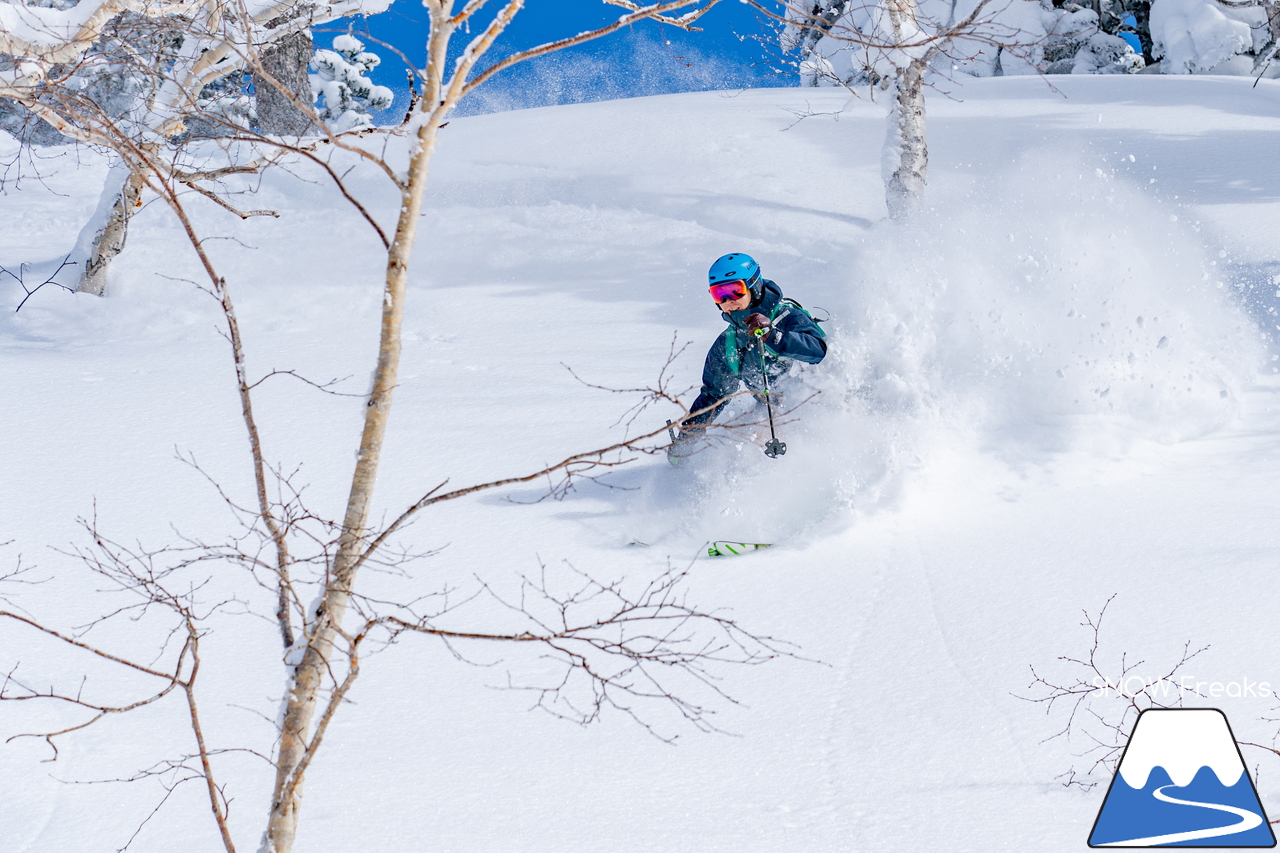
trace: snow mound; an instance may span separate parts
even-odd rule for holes
[[[1251,27],[1246,23],[1228,17],[1218,5],[1208,0],[1157,0],[1152,5],[1150,13],[1150,30],[1153,42],[1153,55],[1164,60],[1162,68],[1165,73],[1186,74],[1209,71],[1230,57],[1251,49],[1253,42]]]

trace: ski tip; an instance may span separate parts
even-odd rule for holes
[[[707,552],[709,556],[736,556],[769,547],[771,543],[751,543],[716,541],[710,544]]]

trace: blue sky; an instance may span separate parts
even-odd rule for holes
[[[778,72],[782,65],[770,27],[751,6],[733,0],[723,0],[699,21],[702,32],[688,33],[672,27],[646,22],[601,40],[518,66],[491,80],[460,110],[463,114],[542,105],[697,90],[767,86],[796,85],[795,76]],[[490,53],[490,62],[515,51],[603,25],[618,18],[624,11],[596,0],[527,0],[526,6]],[[426,13],[419,0],[397,0],[385,14],[354,21],[353,30],[396,47],[417,64],[422,64],[427,30]],[[393,88],[399,95],[389,114],[403,110],[407,91],[403,62],[390,51],[371,42],[367,46],[382,56],[384,62],[375,74],[375,82]],[[330,26],[315,33],[317,47],[329,47],[337,30]],[[493,11],[505,4],[490,0]],[[469,39],[458,38],[459,47]]]

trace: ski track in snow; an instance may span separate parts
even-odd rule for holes
[[[673,368],[675,386],[695,386],[706,347],[722,327],[702,286],[707,262],[728,251],[751,251],[791,296],[832,312],[830,358],[794,381],[794,393],[822,392],[786,425],[787,457],[767,461],[750,440],[724,445],[673,471],[659,458],[616,473],[617,492],[586,485],[559,502],[532,503],[534,488],[445,505],[411,532],[415,549],[449,547],[405,578],[369,576],[377,594],[422,594],[481,572],[499,586],[543,563],[633,579],[690,563],[694,597],[830,666],[790,661],[725,673],[724,689],[742,701],[716,719],[737,738],[683,733],[673,749],[613,716],[585,730],[527,711],[527,697],[504,690],[498,658],[529,676],[540,663],[481,649],[472,668],[427,643],[406,643],[371,658],[309,774],[299,847],[313,853],[377,848],[544,853],[589,843],[617,853],[809,850],[1079,850],[1105,793],[1065,790],[1056,782],[1081,746],[1043,741],[1058,728],[1022,696],[1029,671],[1088,648],[1078,621],[1115,593],[1106,649],[1163,664],[1187,642],[1213,645],[1193,668],[1198,679],[1264,678],[1280,634],[1269,598],[1280,547],[1280,384],[1259,331],[1280,304],[1270,281],[1280,240],[1280,170],[1273,169],[1280,83],[1147,77],[1055,79],[1065,98],[1032,78],[967,81],[955,100],[931,96],[929,208],[914,229],[885,223],[879,161],[884,111],[839,92],[774,90],[673,96],[457,119],[442,135],[411,282],[402,369],[375,512],[391,516],[447,475],[458,485],[526,471],[605,439],[624,404],[573,380],[636,388],[651,384],[673,340],[694,342]],[[139,213],[106,300],[42,291],[15,316],[12,283],[0,286],[0,398],[5,400],[0,466],[0,569],[19,551],[58,582],[15,592],[15,602],[67,625],[86,625],[99,602],[54,547],[84,542],[74,519],[91,513],[125,541],[225,536],[226,508],[173,453],[191,453],[222,486],[253,501],[230,365],[211,300],[179,282],[199,272],[160,204]],[[363,393],[378,324],[380,260],[375,238],[340,206],[329,186],[269,175],[254,206],[282,210],[281,220],[233,222],[222,211],[196,209],[237,299],[252,371],[295,369],[317,380],[354,375],[340,390]],[[0,745],[0,763],[22,807],[0,809],[0,836],[36,853],[119,848],[159,800],[158,787],[54,784],[34,753]],[[314,507],[341,507],[361,405],[273,378],[256,401],[272,461],[299,473]],[[221,745],[270,751],[280,682],[270,623],[226,622],[210,636],[201,674],[208,737]],[[95,203],[103,165],[91,157],[50,177],[54,195],[29,184],[0,197],[0,266],[61,256]],[[182,721],[159,708],[77,734],[56,765],[59,779],[117,778],[188,749]],[[136,853],[215,850],[217,839],[195,786],[183,786],[131,844]],[[242,848],[256,843],[268,775],[231,753],[217,763],[236,799],[231,826]],[[0,672],[20,662],[40,684],[80,665],[0,628]],[[775,547],[727,561],[696,556],[707,539],[777,542]],[[395,210],[395,193],[358,168],[348,180],[375,211]],[[151,659],[143,628],[102,629],[99,640]],[[1269,704],[1219,699],[1239,732]],[[24,724],[0,705],[0,742]],[[794,125],[791,110],[840,111]]]
[[[1009,711],[999,706],[988,694],[970,672],[966,671],[954,650],[955,641],[949,637],[944,616],[944,609],[940,605],[939,597],[931,578],[931,570],[917,540],[912,536],[912,542],[915,552],[915,565],[928,591],[928,598],[933,622],[949,664],[955,672],[967,685],[968,701],[981,706],[989,720],[999,720],[1005,736],[1011,744],[1015,739],[1009,717]],[[1028,778],[1033,778],[1033,770],[1027,766],[1024,755],[1015,754],[1016,759]]]
[[[878,560],[871,564],[875,567],[863,575],[867,590],[859,613],[860,621],[857,630],[846,633],[848,643],[842,646],[841,657],[836,666],[837,676],[828,695],[828,714],[825,726],[824,775],[826,780],[824,801],[817,813],[835,822],[843,818],[848,824],[857,819],[841,814],[842,807],[850,798],[846,783],[853,776],[847,757],[842,755],[846,745],[839,731],[842,710],[850,706],[857,678],[855,659],[856,651],[864,640],[870,625],[870,615],[884,600],[888,584],[888,560]]]

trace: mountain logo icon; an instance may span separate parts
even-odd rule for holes
[[[1087,843],[1092,847],[1130,847],[1275,848],[1276,841],[1225,715],[1219,709],[1149,709],[1140,713]]]

